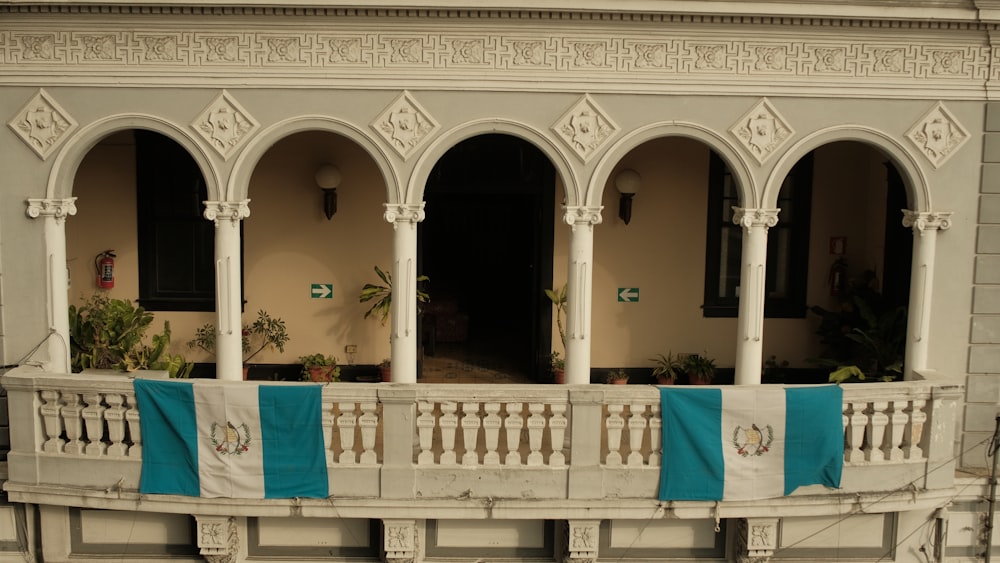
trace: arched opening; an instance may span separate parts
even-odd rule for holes
[[[419,260],[421,272],[429,277],[428,290],[432,300],[421,317],[424,354],[448,370],[448,359],[461,360],[464,366],[454,369],[482,369],[484,378],[508,374],[537,379],[546,373],[551,340],[551,305],[542,290],[551,286],[555,185],[554,167],[542,152],[529,143],[511,135],[487,134],[465,140],[448,151],[434,166],[425,188],[426,216],[419,228]]]

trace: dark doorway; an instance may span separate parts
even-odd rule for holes
[[[421,319],[425,355],[458,354],[480,367],[512,373],[537,380],[546,370],[551,340],[551,305],[542,290],[551,285],[554,203],[554,169],[547,157],[530,143],[509,135],[491,134],[473,137],[453,147],[433,168],[425,190],[426,217],[419,227],[419,261],[421,273],[428,276],[431,301]]]

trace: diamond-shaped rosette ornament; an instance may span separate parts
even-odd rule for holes
[[[906,136],[929,161],[935,169],[944,164],[970,137],[969,133],[947,109],[940,101],[927,113],[907,132]]]
[[[758,102],[755,106],[732,125],[729,131],[759,163],[765,162],[781,146],[792,136],[793,130],[766,98]]]
[[[26,144],[44,161],[70,134],[79,124],[50,96],[43,90],[39,90],[34,97],[17,112],[7,124],[21,140]]]
[[[620,129],[596,103],[589,95],[585,95],[552,125],[551,129],[583,162],[587,161],[603,147],[613,136]]]
[[[191,127],[227,161],[260,125],[228,92],[224,91],[213,100],[192,123]]]
[[[404,160],[409,158],[440,126],[427,111],[417,103],[409,93],[405,91],[396,98],[370,125],[374,131],[384,139]]]

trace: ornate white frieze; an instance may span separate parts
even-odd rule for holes
[[[192,128],[220,154],[227,161],[260,125],[227,91],[223,91],[199,114],[191,124]]]
[[[904,209],[902,223],[904,227],[911,228],[917,233],[930,230],[946,230],[950,228],[951,222],[952,212],[918,212]]]
[[[77,126],[77,122],[41,88],[32,99],[20,109],[7,124],[42,160],[46,159]]]
[[[208,201],[204,202],[205,206],[204,217],[218,225],[220,221],[228,220],[235,223],[244,219],[250,215],[249,200],[232,202],[228,201]]]
[[[759,163],[764,163],[781,146],[791,137],[794,131],[766,98],[758,102],[755,106],[732,125],[729,131]]]
[[[76,197],[61,199],[51,199],[29,198],[27,201],[28,205],[26,211],[27,216],[32,218],[45,217],[53,217],[56,221],[60,223],[64,222],[67,217],[75,215],[77,211],[75,205]]]
[[[404,90],[371,124],[372,129],[378,134],[405,160],[438,129],[439,125],[427,111],[419,105],[408,92]]]
[[[763,227],[767,229],[776,225],[778,221],[778,215],[781,209],[765,209],[761,208],[755,209],[734,207],[732,219],[733,223],[742,227],[747,230],[753,227]]]
[[[611,137],[620,129],[596,103],[589,95],[584,95],[565,113],[552,125],[551,129],[583,162],[587,161],[610,141]]]
[[[209,516],[195,515],[197,526],[197,540],[201,555],[210,563],[231,563],[237,560],[239,552],[239,538],[235,518],[222,516]]]
[[[940,167],[969,139],[970,135],[945,107],[942,103],[938,102],[932,109],[916,122],[914,126],[906,133],[906,137],[913,143],[935,168]]]

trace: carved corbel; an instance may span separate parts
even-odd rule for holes
[[[238,559],[240,548],[240,543],[235,518],[221,516],[200,516],[196,515],[198,544],[201,554],[208,563],[235,563]]]
[[[566,554],[562,563],[593,563],[598,559],[599,537],[599,520],[568,520],[567,525]]]
[[[777,546],[777,534],[778,518],[749,518],[739,519],[738,524],[736,547],[736,563],[769,563]]]
[[[417,561],[416,544],[417,532],[415,520],[383,520],[384,535],[383,540],[385,555],[384,560],[388,563],[413,563]]]

